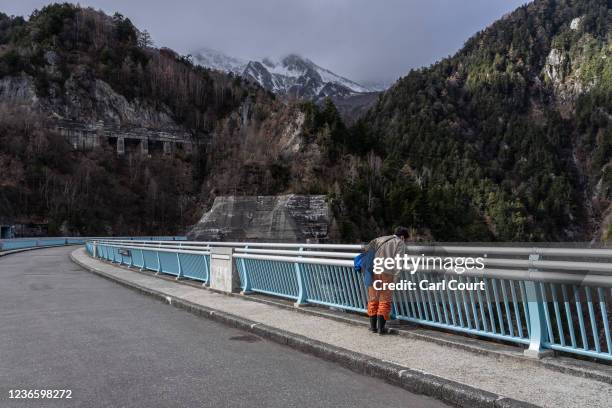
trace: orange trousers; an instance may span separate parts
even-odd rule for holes
[[[370,317],[378,315],[383,316],[385,320],[389,320],[392,306],[393,296],[393,290],[376,290],[373,285],[368,287],[368,310],[367,312]],[[389,283],[394,282],[394,276],[383,273],[379,275],[374,274],[373,281],[381,281],[384,283]]]

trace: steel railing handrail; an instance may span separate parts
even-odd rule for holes
[[[350,260],[333,259],[325,258],[319,258],[315,257],[311,258],[305,257],[272,256],[268,255],[261,255],[244,253],[234,253],[232,257],[240,259],[245,259],[266,260],[271,261],[295,263],[313,264],[337,266],[353,267],[354,263]]]
[[[425,253],[432,253],[439,252],[447,254],[472,254],[476,253],[484,255],[492,254],[497,255],[505,255],[526,256],[534,254],[545,256],[549,256],[574,257],[578,256],[583,257],[601,257],[612,258],[612,249],[568,248],[553,248],[531,247],[493,247],[489,246],[485,247],[473,246],[420,246],[408,245],[406,249],[410,252]]]
[[[120,245],[108,243],[103,243],[102,245],[115,248],[126,249],[149,250],[153,251],[153,250],[161,252],[174,253],[180,253],[196,255],[210,255],[210,252],[202,251],[196,251],[192,250],[175,248],[153,247],[134,246],[128,245]],[[98,241],[93,241],[94,245]]]
[[[170,250],[185,250],[187,249],[195,251],[210,251],[211,247],[205,246],[185,246],[181,244],[166,245],[154,244],[137,243],[133,243],[129,241],[122,242],[104,241],[90,241],[90,242],[101,245],[109,245],[113,246],[122,245],[128,245],[135,248],[154,249],[162,248]]]
[[[460,273],[444,269],[420,267],[417,272],[444,274],[453,274],[461,276],[481,277],[499,279],[525,280],[560,283],[612,287],[612,271],[610,271],[611,264],[607,263],[568,262],[560,261],[532,261],[509,259],[489,259],[484,259],[485,269],[471,269]],[[337,254],[328,252],[288,251],[258,250],[266,253],[252,252],[257,250],[238,248],[232,257],[239,259],[249,259],[293,263],[353,267],[353,260],[333,258]],[[110,247],[127,249],[148,250],[170,253],[178,253],[198,255],[211,255],[210,248],[206,247],[202,249],[188,248],[172,248],[156,246],[124,245],[112,242],[93,241]],[[529,268],[563,269],[567,272],[549,271],[529,271]],[[503,266],[522,269],[493,269],[488,266]],[[603,274],[591,274],[595,272],[606,272]]]
[[[548,270],[553,269],[557,270],[581,272],[583,271],[605,275],[612,275],[612,263],[602,262],[553,261],[543,260],[533,261],[521,259],[483,258],[484,267],[492,267],[490,266],[513,268],[532,268]],[[274,249],[249,248],[242,247],[234,249],[236,253],[260,254],[264,258],[266,254],[269,260],[279,259],[279,257],[291,258],[291,255],[298,256],[300,260],[309,257],[319,257],[323,259],[354,258],[358,253],[317,251],[297,251]],[[211,252],[212,246],[208,243],[204,244],[195,242],[186,245],[182,242],[178,244],[171,241],[145,241],[95,240],[94,242],[113,246],[120,245],[128,245],[135,248],[164,248],[169,251],[178,250],[206,251]],[[516,255],[515,251],[511,251],[510,255]],[[588,254],[592,257],[592,251]],[[504,248],[513,250],[515,248]]]
[[[340,258],[348,258],[353,259],[361,253],[359,252],[338,252],[316,251],[300,251],[284,250],[262,249],[240,248],[236,248],[234,252],[245,253],[258,254],[281,255],[308,256],[317,257]]]
[[[188,241],[153,241],[145,240],[141,241],[135,240],[125,241],[126,242],[140,242],[149,244],[176,245],[176,242],[180,242],[183,245],[209,246],[226,247],[232,247],[241,248],[245,247],[254,248],[297,248],[312,249],[355,250],[359,251],[363,250],[364,245],[336,244],[330,244],[286,243],[275,243],[227,242]]]
[[[595,273],[608,274],[612,276],[612,263],[594,262],[557,261],[534,261],[514,259],[484,258],[483,262],[485,266],[503,266],[513,268],[525,268],[548,269],[559,269],[569,271],[585,271]]]
[[[437,253],[450,255],[455,254],[500,255],[525,256],[535,254],[556,257],[573,257],[612,258],[612,249],[568,248],[517,247],[448,246],[444,245],[436,246],[429,246],[407,245],[408,253],[421,254],[428,254]],[[186,240],[182,241],[130,240],[113,239],[114,242],[142,243],[146,244],[168,246],[176,245],[176,242],[180,242],[182,246],[203,246],[210,247],[214,246],[257,249],[270,248],[285,249],[290,248],[344,250],[362,251],[365,246],[349,244],[325,244],[291,243],[237,242],[191,241]],[[83,238],[87,240],[96,238]]]

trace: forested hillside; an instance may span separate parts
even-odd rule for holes
[[[473,36],[458,53],[431,66],[412,71],[398,81],[355,125],[346,126],[331,100],[321,105],[286,101],[243,79],[194,66],[189,57],[153,47],[149,33],[139,31],[128,18],[66,4],[47,6],[26,19],[0,16],[0,218],[49,222],[50,233],[110,234],[169,234],[185,230],[218,195],[327,194],[335,216],[331,239],[347,241],[366,240],[399,224],[411,226],[417,239],[522,241],[607,239],[612,233],[612,45],[610,0],[538,0],[522,7]],[[75,149],[56,129],[61,120],[112,129],[139,129],[187,135],[195,141],[196,149],[163,153],[117,155],[114,145],[107,142],[90,149]]]
[[[189,59],[175,54],[172,50],[152,48],[149,33],[139,31],[126,17],[116,14],[112,17],[98,11],[66,4],[57,4],[35,11],[28,20],[0,15],[0,214],[0,218],[25,222],[48,223],[50,234],[106,234],[173,233],[181,231],[200,216],[200,212],[213,198],[210,193],[215,184],[210,177],[214,170],[209,147],[234,144],[227,139],[248,137],[254,132],[240,126],[242,112],[247,112],[247,123],[257,130],[266,116],[285,108],[259,87],[247,84],[237,78],[194,66]],[[101,139],[102,145],[93,149],[75,150],[56,130],[59,120],[120,129],[140,128],[188,134],[200,145],[192,152],[179,151],[171,155],[130,155],[118,157],[113,146]],[[225,151],[216,158],[231,156],[236,152]],[[236,183],[227,188],[240,189]]]
[[[342,188],[342,212],[354,221],[345,225],[348,234],[362,235],[375,226],[399,223],[414,226],[421,235],[447,240],[586,240],[608,236],[612,181],[610,158],[612,151],[612,79],[611,2],[607,0],[538,0],[520,8],[469,39],[458,53],[427,68],[412,71],[393,86],[354,129],[353,138],[346,148],[363,158],[357,177]]]

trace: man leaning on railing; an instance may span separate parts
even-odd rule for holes
[[[387,285],[378,285],[381,289],[375,289],[374,284],[375,281],[382,281],[382,283],[390,283],[395,281],[401,272],[395,266],[395,261],[392,268],[383,267],[382,273],[372,275],[373,260],[376,258],[390,258],[394,259],[398,256],[402,257],[406,251],[405,241],[409,236],[409,232],[407,228],[403,227],[398,227],[395,231],[394,235],[380,237],[373,240],[366,246],[363,256],[363,264],[360,266],[364,273],[364,279],[368,289],[368,306],[367,310],[370,321],[370,326],[369,330],[380,335],[386,334],[385,323],[389,319],[392,307],[393,294],[392,290],[387,289]]]

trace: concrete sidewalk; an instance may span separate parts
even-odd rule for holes
[[[94,272],[189,310],[252,332],[313,354],[336,361],[357,371],[384,378],[412,391],[434,396],[457,406],[520,406],[520,401],[544,407],[608,407],[612,398],[612,387],[610,383],[556,371],[541,365],[518,359],[501,358],[493,353],[474,353],[455,347],[448,347],[435,342],[399,336],[380,336],[369,333],[361,326],[264,303],[251,301],[240,296],[230,296],[160,278],[93,259],[81,247],[72,253],[73,261]]]

